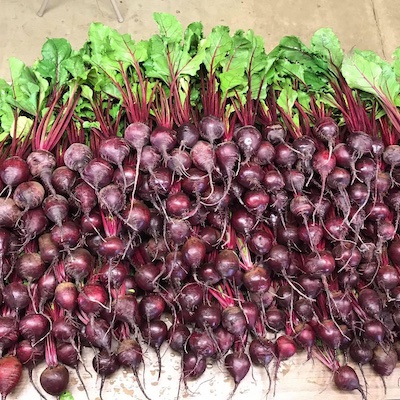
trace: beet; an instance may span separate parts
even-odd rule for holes
[[[53,367],[48,367],[41,373],[40,378],[40,382],[43,389],[49,394],[55,396],[60,396],[66,389],[68,385],[69,381],[69,373],[67,369],[64,365],[59,364]]]

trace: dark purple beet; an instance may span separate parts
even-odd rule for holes
[[[85,182],[80,182],[73,190],[73,199],[76,201],[79,208],[82,212],[85,215],[89,214],[92,210],[97,204],[97,197],[94,189]]]
[[[218,165],[221,171],[228,179],[232,180],[235,174],[235,168],[238,161],[240,157],[239,149],[236,143],[230,141],[226,141],[219,144],[215,149],[215,154]],[[228,183],[228,189],[229,187],[229,181]]]
[[[123,241],[120,237],[116,236],[109,236],[100,241],[97,251],[100,255],[108,259],[115,259],[121,257],[124,253],[125,249],[125,245]]]
[[[101,378],[101,381],[99,393],[100,399],[102,399],[102,391],[106,377],[111,375],[118,370],[119,366],[118,360],[116,354],[111,354],[108,352],[103,350],[94,356],[92,363],[93,368]]]
[[[7,349],[17,343],[19,337],[18,324],[15,319],[10,317],[0,316],[0,354],[3,355],[3,351]]]
[[[97,317],[92,317],[86,326],[84,331],[85,337],[89,343],[93,346],[97,348],[103,349],[109,352],[111,351],[111,340],[112,340],[110,327],[108,323],[104,319]]]
[[[100,313],[105,306],[108,300],[108,296],[106,290],[102,285],[96,284],[86,284],[82,290],[79,294],[77,299],[80,310],[87,314],[96,314]]]
[[[259,337],[252,340],[249,347],[249,354],[252,361],[254,365],[259,366],[267,367],[271,361],[275,359],[276,355],[276,346],[272,341],[262,337]]]
[[[25,309],[31,302],[31,300],[28,293],[27,286],[20,282],[12,282],[4,287],[3,292],[3,300],[6,305],[13,310],[19,311]]]
[[[78,332],[77,324],[73,321],[68,318],[60,318],[52,322],[52,333],[54,337],[58,342],[62,342],[71,343],[75,338]]]
[[[357,159],[366,153],[371,152],[372,148],[372,136],[366,133],[359,131],[361,132],[354,132],[348,135],[346,142],[349,147],[353,152],[353,156]]]
[[[389,290],[393,289],[399,285],[400,283],[400,277],[398,272],[396,268],[390,265],[382,265],[379,269],[377,273],[376,280],[378,286],[384,290]]]
[[[71,170],[79,172],[82,172],[83,170],[93,158],[93,154],[91,150],[87,145],[80,143],[73,143],[64,151],[64,164]]]
[[[209,357],[213,357],[217,353],[217,349],[214,341],[210,334],[206,331],[193,331],[190,336],[188,340],[188,344],[191,350],[196,354],[206,358]]]
[[[272,123],[274,124],[269,124],[263,127],[263,134],[268,141],[275,145],[281,143],[285,140],[287,133],[283,126],[279,123]]]
[[[192,206],[191,201],[185,193],[181,192],[177,192],[168,196],[166,200],[165,208],[169,216],[180,218],[178,217],[183,217],[187,215]]]
[[[207,285],[213,285],[217,283],[221,280],[221,276],[220,275],[217,271],[215,267],[214,263],[204,263],[199,269],[197,274],[198,279],[202,282],[203,282]]]
[[[13,228],[22,215],[21,211],[13,199],[9,198],[0,198],[0,227]]]
[[[166,228],[167,232],[167,238],[171,240],[176,246],[180,246],[184,244],[190,236],[192,231],[190,223],[186,220],[176,219],[171,219],[167,224]]]
[[[259,165],[264,166],[272,163],[274,159],[275,155],[275,149],[273,145],[268,141],[263,141],[262,140],[259,147],[251,159],[251,161]]]
[[[180,286],[180,283],[185,280],[188,275],[190,268],[184,263],[181,251],[172,252],[167,255],[165,259],[165,276],[175,285]]]
[[[43,309],[42,308],[47,301],[53,299],[57,285],[57,281],[55,276],[53,272],[47,272],[39,279],[37,289],[38,287],[38,292],[40,301],[39,305],[39,309]]]
[[[57,285],[55,290],[55,294],[54,298],[56,302],[61,308],[71,312],[75,310],[77,306],[78,291],[75,285],[71,282],[62,282]]]
[[[121,169],[116,169],[114,172],[112,181],[121,188],[124,188],[126,193],[132,191],[134,187],[136,176],[138,180],[136,185],[141,186],[142,180],[141,174],[137,174],[135,167],[128,165],[123,165]]]
[[[79,355],[76,346],[70,343],[61,343],[57,348],[56,352],[57,354],[58,361],[65,365],[70,367],[75,368],[78,366],[79,362]]]
[[[93,270],[95,261],[93,257],[88,250],[79,247],[70,251],[67,255],[64,260],[64,267],[66,275],[70,277],[75,280],[76,283],[80,282],[90,274]]]
[[[245,126],[241,127],[235,132],[235,140],[239,148],[245,157],[246,160],[249,160],[251,156],[255,154],[258,149],[260,145],[262,140],[262,136],[259,130],[255,127],[250,125]]]
[[[234,335],[229,332],[224,328],[220,325],[220,326],[216,328],[213,332],[213,336],[214,336],[219,354],[222,355],[226,354],[232,347],[234,343],[235,339]]]
[[[198,306],[195,312],[195,321],[197,327],[205,330],[209,328],[213,330],[219,326],[221,322],[221,308],[216,305],[212,305],[202,304]]]
[[[167,162],[167,166],[171,171],[180,176],[185,175],[186,171],[192,166],[192,160],[190,156],[189,152],[179,149],[172,150]]]
[[[62,166],[55,169],[52,174],[51,182],[56,192],[61,195],[67,195],[71,193],[77,179],[76,173],[72,170],[65,166]]]
[[[214,116],[204,116],[200,121],[199,126],[200,132],[200,136],[208,141],[212,144],[222,138],[225,133],[225,126],[223,122],[218,118]]]
[[[173,178],[172,173],[168,168],[157,168],[152,173],[149,178],[149,185],[150,189],[156,193],[156,194],[165,195],[169,193],[173,182]]]
[[[126,322],[133,331],[136,327],[139,322],[140,322],[141,318],[139,311],[138,300],[137,302],[136,296],[129,294],[119,297],[113,302],[112,307],[112,311],[115,315],[116,321]]]
[[[199,284],[195,283],[189,283],[182,288],[177,299],[182,308],[186,310],[193,311],[203,302],[204,294],[204,290]]]
[[[124,137],[127,142],[139,153],[143,147],[149,143],[149,141],[151,130],[148,125],[141,122],[135,122],[128,125],[124,132]]]
[[[366,400],[366,395],[361,387],[356,373],[353,368],[347,365],[345,365],[337,368],[334,373],[334,381],[336,386],[339,390],[348,391],[358,390],[362,394],[362,398]]]
[[[251,363],[249,357],[245,353],[236,351],[229,354],[225,357],[224,363],[227,370],[234,380],[235,386],[233,390],[232,394],[234,394],[239,384],[246,376],[250,369]]]
[[[26,160],[27,163],[32,176],[37,178],[37,175],[52,194],[56,194],[51,184],[51,175],[53,171],[56,166],[56,159],[54,155],[50,152],[46,150],[39,149],[31,152],[28,156]]]
[[[18,275],[23,279],[29,282],[34,282],[39,280],[44,273],[46,268],[45,269],[45,264],[42,259],[39,253],[24,253],[17,259],[15,267]]]
[[[317,120],[313,128],[315,136],[320,139],[328,143],[331,147],[335,142],[336,138],[339,134],[339,130],[338,126],[334,120],[330,117],[325,116]]]
[[[79,243],[80,237],[80,232],[79,228],[75,222],[71,220],[67,220],[60,226],[54,226],[51,232],[51,238],[61,249],[62,247],[69,248],[74,248]]]
[[[49,320],[41,314],[27,314],[19,321],[19,331],[21,335],[24,339],[29,340],[32,345],[41,340],[45,337],[48,332],[50,328]]]
[[[28,181],[30,173],[28,166],[25,160],[18,156],[12,156],[5,159],[1,164],[0,173],[0,177],[3,182],[7,186],[11,188],[15,187],[24,182]]]
[[[38,208],[31,209],[24,213],[21,219],[21,225],[20,230],[24,237],[26,237],[25,241],[27,242],[34,238],[39,236],[45,231],[48,224],[48,220],[42,208],[38,206]]]
[[[130,273],[129,264],[125,262],[121,261],[116,264],[112,263],[104,263],[102,267],[99,272],[100,281],[105,285],[109,284],[113,288],[119,288],[123,285]]]
[[[145,321],[149,321],[160,318],[165,309],[166,303],[162,296],[156,293],[147,293],[141,300],[139,304],[139,311],[141,316]]]
[[[149,208],[143,202],[138,200],[132,199],[127,205],[121,214],[122,219],[127,226],[134,232],[132,233],[138,233],[146,230],[150,227],[151,215]]]
[[[261,188],[261,183],[264,178],[264,171],[261,166],[251,162],[245,163],[247,164],[242,164],[236,176],[236,181],[242,186],[247,189],[253,190]]]
[[[216,269],[223,279],[228,279],[233,277],[239,268],[239,259],[237,255],[233,250],[226,249],[218,252],[215,261],[215,267]]]
[[[232,307],[225,308],[222,313],[222,326],[229,332],[238,338],[242,337],[246,331],[247,327],[247,323],[246,318],[243,312],[239,307],[235,306],[230,306]]]
[[[190,331],[188,327],[184,324],[177,323],[170,326],[168,332],[168,342],[171,349],[179,353],[183,353],[186,347],[187,342],[190,335]]]
[[[385,348],[381,346],[376,346],[373,352],[373,356],[370,362],[370,364],[375,372],[382,377],[391,375],[396,367],[398,359],[397,354],[395,350],[392,346],[388,348],[385,345]]]
[[[161,373],[161,362],[160,349],[162,345],[166,339],[168,334],[168,330],[167,326],[164,321],[160,320],[153,320],[145,323],[141,330],[144,341],[149,345],[155,349],[158,361],[159,369],[158,376],[159,380]]]
[[[104,159],[109,162],[118,166],[122,166],[123,162],[130,152],[130,148],[126,140],[120,137],[112,137],[105,140],[101,141],[99,148],[99,155]]]
[[[181,186],[183,191],[188,194],[197,196],[197,195],[205,193],[209,189],[210,185],[210,178],[208,174],[202,171],[197,168],[190,168],[187,172],[187,176],[181,180]]]
[[[101,188],[98,194],[98,201],[101,208],[111,214],[116,214],[123,210],[125,206],[125,196],[122,190],[118,185],[114,184],[110,184]]]
[[[155,264],[149,263],[144,265],[137,268],[135,274],[135,280],[139,288],[145,291],[153,291],[157,284],[156,279],[160,274],[159,268]]]
[[[263,230],[259,229],[251,232],[248,240],[248,244],[249,248],[255,255],[262,256],[266,255],[271,249],[272,245],[272,239],[271,235],[267,232]]]
[[[38,343],[34,346],[31,345],[30,341],[26,340],[22,340],[18,342],[16,350],[16,355],[20,362],[29,369],[32,369],[39,363],[44,359],[45,351],[44,343],[42,342]]]
[[[281,168],[287,169],[291,169],[297,161],[298,157],[297,153],[290,147],[285,143],[279,143],[275,148],[275,156],[274,161],[275,165]]]
[[[177,142],[176,137],[176,132],[173,130],[162,126],[158,126],[151,132],[150,137],[150,143],[158,152],[164,156],[168,153],[175,147]]]
[[[288,192],[301,193],[303,189],[306,182],[306,178],[304,174],[301,172],[294,169],[290,169],[283,172],[283,176],[285,183],[285,188]]]
[[[358,303],[359,305],[367,315],[373,318],[379,318],[382,313],[383,307],[382,301],[378,293],[374,289],[365,288],[360,291],[358,295]]]
[[[139,387],[146,399],[150,400],[146,393],[138,375],[138,369],[143,361],[143,357],[142,350],[140,344],[136,340],[130,339],[124,339],[120,344],[117,351],[117,359],[119,364],[123,366],[131,368],[134,374]]]
[[[191,236],[183,245],[181,249],[182,255],[183,257],[183,261],[195,271],[202,263],[206,255],[206,247],[204,242],[199,237]]]
[[[84,181],[94,189],[97,191],[111,183],[113,176],[114,170],[110,163],[100,158],[94,158],[85,166],[81,173],[81,176]]]
[[[232,226],[236,232],[247,235],[256,227],[257,223],[257,217],[250,213],[245,209],[240,207],[235,209],[232,213],[231,220]]]
[[[266,292],[270,288],[272,281],[268,270],[259,265],[254,267],[250,270],[246,271],[243,276],[243,283],[247,290],[251,292]]]
[[[349,348],[349,354],[352,360],[357,363],[357,364],[362,365],[369,363],[373,356],[373,351],[370,345],[367,343],[363,341],[358,340],[354,340],[351,344]]]
[[[13,195],[13,199],[15,203],[21,210],[26,211],[35,208],[39,207],[42,203],[44,199],[45,195],[45,190],[43,186],[39,182],[35,181],[27,181],[18,185],[15,189]]]
[[[320,322],[315,322],[315,326],[313,326],[319,339],[321,339],[330,349],[337,350],[341,346],[342,338],[342,334],[341,332],[333,320],[329,319],[325,319]]]
[[[335,259],[329,251],[324,250],[319,252],[318,254],[313,252],[305,257],[304,264],[304,271],[309,277],[319,278],[330,275],[335,269]]]
[[[43,389],[49,394],[57,397],[61,395],[66,389],[68,385],[69,381],[69,373],[67,369],[64,365],[59,364],[53,367],[48,367],[41,373],[40,378],[40,383]]]
[[[161,162],[161,156],[157,151],[156,149],[151,146],[145,146],[142,150],[140,156],[139,168],[141,171],[153,173],[152,172],[159,166]]]
[[[187,379],[198,379],[204,372],[206,368],[207,364],[206,359],[200,355],[196,355],[195,353],[190,351],[184,354],[182,358],[182,369],[183,379],[185,383]]]
[[[260,316],[260,312],[258,306],[254,302],[250,301],[243,301],[240,306],[245,316],[246,320],[247,329],[250,331],[254,331]]]
[[[200,135],[199,131],[195,125],[189,122],[186,122],[177,127],[176,132],[176,136],[178,143],[188,148],[192,148],[197,142],[199,139]]]
[[[372,319],[373,320],[366,321],[364,322],[362,336],[365,340],[374,342],[379,344],[383,343],[386,333],[385,326],[380,321]]]
[[[45,198],[42,205],[44,211],[47,218],[51,221],[55,223],[56,225],[61,226],[62,222],[65,220],[69,213],[69,204],[67,199],[61,195],[51,195]]]

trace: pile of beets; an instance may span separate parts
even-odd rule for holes
[[[51,151],[33,150],[25,160],[18,156],[7,157],[1,164],[0,233],[0,353],[0,389],[3,399],[17,385],[24,365],[30,373],[44,358],[48,366],[39,377],[43,391],[58,397],[68,388],[69,366],[79,372],[82,345],[96,348],[92,366],[103,379],[122,367],[131,368],[136,376],[143,360],[143,346],[151,346],[158,355],[161,372],[160,348],[167,345],[182,356],[182,382],[202,376],[208,359],[222,361],[237,386],[253,364],[267,368],[272,362],[275,376],[280,362],[302,349],[331,368],[338,389],[358,390],[365,396],[354,368],[338,361],[338,351],[360,366],[369,363],[382,378],[392,373],[398,360],[400,316],[400,241],[396,235],[399,220],[400,190],[396,187],[400,157],[400,147],[360,132],[348,132],[342,137],[332,117],[320,118],[311,134],[292,139],[282,125],[236,126],[232,140],[224,140],[225,126],[217,117],[205,116],[197,126],[188,122],[173,130],[137,122],[128,125],[122,137],[107,138],[93,149],[83,143],[70,143],[59,165]],[[172,315],[172,324],[165,323],[165,313]],[[137,381],[145,397],[145,388]]]
[[[89,140],[78,133],[72,112],[62,120],[60,143],[47,147],[34,140],[26,158],[16,151],[0,161],[0,392],[3,399],[17,386],[24,366],[40,396],[61,396],[68,388],[70,369],[85,368],[81,355],[83,346],[94,348],[93,367],[103,381],[121,367],[132,369],[144,397],[149,398],[138,374],[146,349],[153,348],[158,358],[160,376],[162,363],[168,363],[160,351],[167,345],[182,357],[180,387],[201,376],[210,360],[222,363],[235,382],[231,396],[253,365],[264,367],[268,375],[265,394],[274,389],[280,363],[303,349],[307,358],[317,359],[331,370],[338,390],[358,390],[364,399],[368,395],[362,366],[368,364],[383,378],[394,372],[400,352],[400,240],[398,233],[400,214],[400,148],[388,119],[360,118],[368,129],[357,129],[351,109],[358,111],[355,103],[342,106],[344,124],[315,107],[314,113],[301,121],[304,129],[295,131],[282,110],[279,121],[275,113],[255,108],[253,124],[240,123],[239,117],[229,123],[213,115],[202,115],[194,121],[170,124],[127,121],[120,135],[99,136],[95,131]],[[45,360],[47,367],[41,374],[39,388],[31,377],[36,366]],[[347,363],[360,366],[357,371]]]

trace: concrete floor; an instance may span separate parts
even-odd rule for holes
[[[111,4],[109,0],[51,0],[42,19],[36,15],[42,0],[0,0],[1,11],[0,48],[0,77],[9,79],[8,57],[15,56],[30,64],[40,56],[40,49],[47,37],[63,37],[69,39],[74,48],[79,48],[86,39],[88,28],[92,21],[99,21],[118,29],[124,33],[131,33],[134,38],[140,39],[147,38],[157,30],[152,18],[152,12],[162,11],[174,14],[185,24],[200,20],[204,23],[206,33],[215,25],[222,24],[230,26],[232,30],[240,28],[247,29],[252,28],[258,34],[265,38],[267,49],[272,49],[283,35],[297,35],[307,42],[314,31],[321,27],[331,27],[341,40],[343,47],[347,51],[354,47],[373,50],[390,60],[393,51],[400,43],[400,9],[395,0],[284,0],[233,0],[229,1],[219,0],[208,1],[182,0],[116,0],[125,19],[124,23],[118,23]]]

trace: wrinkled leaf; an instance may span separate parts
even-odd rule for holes
[[[398,80],[400,80],[400,47],[399,47],[393,52],[392,56],[393,60],[392,67],[396,75]]]
[[[277,103],[283,110],[286,113],[291,115],[294,104],[297,99],[297,93],[291,86],[287,85],[282,89],[282,90],[277,100]]]
[[[174,15],[166,13],[154,13],[153,17],[159,28],[160,35],[165,43],[176,43],[182,40],[183,33],[183,29],[181,24]]]
[[[15,118],[13,109],[10,104],[6,103],[2,103],[0,109],[0,123],[2,131],[6,133],[8,135],[14,122]]]
[[[25,138],[26,136],[29,132],[33,124],[33,120],[24,116],[18,116],[17,120],[15,125],[15,118],[13,121],[11,125],[9,133],[12,138],[14,134],[14,129],[15,131],[16,138],[21,139]]]
[[[218,26],[213,28],[211,32],[202,44],[205,51],[204,64],[206,68],[209,73],[215,73],[215,71],[220,65],[230,51],[232,47],[232,39],[229,33],[229,28],[225,26]]]
[[[371,52],[366,52],[355,50],[353,53],[344,59],[342,67],[342,73],[351,88],[361,90],[374,95],[382,100],[385,97],[394,103],[400,92],[400,84],[396,79],[396,75],[391,66],[375,54],[371,54]]]
[[[65,39],[59,38],[61,39],[48,39],[44,44],[41,52],[43,58],[36,63],[35,69],[43,78],[50,78],[51,86],[63,85],[68,81],[69,73],[65,67],[65,63],[71,55],[72,51],[70,43]]]
[[[340,67],[343,61],[344,56],[342,47],[338,38],[335,34],[332,29],[328,28],[322,28],[315,32],[311,39],[311,50],[315,53],[319,55],[327,61],[332,62],[335,66]]]
[[[13,90],[14,94],[9,96],[7,100],[10,104],[20,108],[31,115],[36,115],[42,107],[45,99],[47,97],[49,85],[47,81],[31,68],[27,67],[23,62],[13,57],[10,57],[9,62],[11,73]]]

